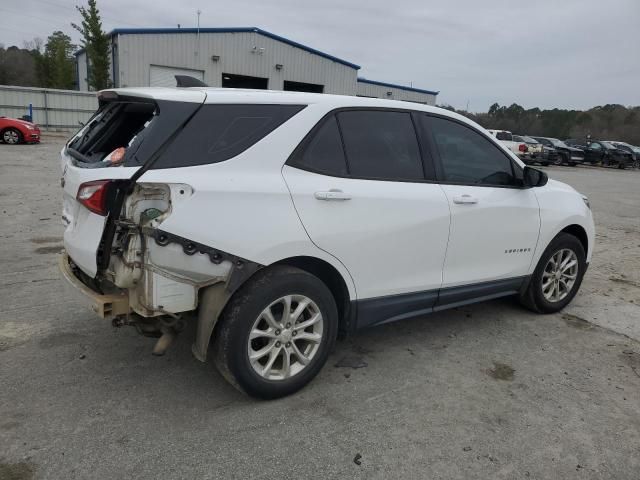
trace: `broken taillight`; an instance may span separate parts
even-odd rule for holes
[[[520,144],[518,148],[520,152],[526,152],[528,151],[528,147],[524,144]]]
[[[99,180],[97,181],[92,181],[81,184],[76,197],[79,202],[92,212],[106,217],[106,203],[107,191],[110,180]]]

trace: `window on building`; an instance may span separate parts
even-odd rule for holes
[[[283,87],[285,91],[294,91],[316,93],[323,93],[324,89],[324,86],[319,84],[305,83],[304,82],[286,81],[285,79]]]
[[[264,78],[224,73],[222,75],[222,88],[234,88],[257,89],[268,89],[268,78]]]

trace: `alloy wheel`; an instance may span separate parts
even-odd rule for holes
[[[544,298],[548,301],[553,303],[558,302],[566,298],[572,290],[577,278],[579,265],[577,255],[573,250],[567,249],[561,249],[551,256],[544,269],[542,276],[542,291]]]
[[[306,368],[317,353],[319,349],[323,336],[324,321],[320,310],[314,301],[303,295],[286,295],[273,302],[263,310],[253,324],[249,335],[248,346],[249,361],[255,373],[268,380],[284,380],[298,374]]]
[[[19,141],[19,135],[17,131],[13,130],[6,130],[3,134],[3,139],[5,143],[10,144],[17,144]]]

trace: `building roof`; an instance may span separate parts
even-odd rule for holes
[[[317,55],[358,70],[361,68],[360,66],[291,40],[256,27],[206,28],[208,27],[194,28],[116,28],[107,34],[111,37],[116,35],[135,34],[165,34],[188,33],[194,34],[199,32],[202,33],[244,33],[251,32],[256,33]],[[79,55],[83,53],[85,49],[80,49],[75,55]]]
[[[402,90],[434,95],[438,95],[440,91],[433,91],[422,89],[415,88],[401,85],[383,82],[371,80],[360,77],[356,79],[360,83],[365,83],[374,85],[387,87],[400,89]]]

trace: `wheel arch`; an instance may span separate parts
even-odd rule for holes
[[[589,242],[588,235],[585,229],[581,225],[577,224],[572,224],[563,228],[559,233],[567,233],[572,235],[578,239],[582,245],[584,249],[585,255],[588,255],[589,249]]]
[[[349,331],[352,326],[353,309],[351,303],[352,300],[347,283],[341,273],[330,263],[325,260],[316,257],[308,256],[295,256],[279,260],[271,265],[285,265],[295,267],[305,271],[319,278],[329,289],[334,297],[338,311],[339,317],[339,330],[344,333]]]

